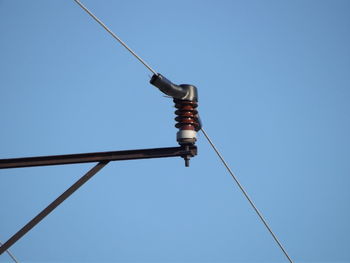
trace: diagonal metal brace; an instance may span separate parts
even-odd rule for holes
[[[16,233],[0,247],[0,255],[10,248],[15,243],[64,201],[99,171],[111,161],[154,158],[177,157],[183,157],[187,162],[189,158],[195,156],[197,153],[197,146],[182,146],[180,147],[158,148],[151,149],[131,150],[124,151],[102,152],[64,155],[46,156],[5,159],[0,159],[0,169],[17,168],[26,167],[41,166],[58,165],[95,162],[99,162],[94,167],[51,203],[29,222]]]
[[[72,194],[85,183],[91,178],[106,165],[109,161],[104,161],[106,162],[101,162],[96,165],[77,181],[69,188],[50,204],[44,209],[28,223],[23,227],[7,241],[0,247],[0,255],[8,249],[17,241],[22,237],[43,219]]]

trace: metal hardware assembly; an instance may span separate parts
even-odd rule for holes
[[[197,111],[198,101],[198,95],[196,86],[186,84],[176,85],[150,67],[147,63],[132,50],[99,19],[92,13],[78,0],[73,0],[83,9],[147,68],[154,74],[149,82],[158,88],[164,93],[173,97],[177,110],[175,111],[177,124],[175,125],[179,130],[177,133],[177,140],[181,147],[148,149],[124,151],[104,152],[63,155],[32,157],[4,159],[0,159],[0,169],[40,166],[59,165],[81,163],[98,162],[94,167],[44,209],[0,247],[0,255],[6,251],[16,242],[72,194],[80,187],[111,161],[140,159],[172,157],[179,156],[185,160],[185,166],[188,167],[190,158],[197,154],[197,147],[194,145],[196,141],[196,133],[200,130],[201,126]]]
[[[178,85],[173,83],[162,75],[158,73],[153,75],[150,81],[150,83],[160,89],[164,93],[172,97],[175,104],[176,109],[175,113],[177,116],[175,119],[178,123],[174,126],[180,130],[177,133],[177,142],[181,145],[185,146],[189,146],[194,145],[197,139],[196,136],[197,132],[201,129],[201,124],[198,113],[197,109],[198,105],[198,94],[197,89],[194,85],[184,84]],[[184,156],[185,162],[185,166],[188,167],[189,163],[190,156]]]
[[[103,152],[63,155],[32,157],[4,159],[0,159],[0,169],[18,168],[25,167],[57,165],[97,162],[97,164],[45,208],[3,244],[0,241],[0,255],[6,251],[16,263],[17,261],[8,250],[9,248],[56,208],[78,189],[111,161],[141,159],[174,157],[179,156],[185,160],[185,166],[188,167],[190,158],[197,155],[197,148],[195,145],[197,133],[200,129],[204,135],[250,204],[264,225],[287,258],[290,263],[294,263],[264,218],[262,214],[257,208],[226,162],[223,157],[202,127],[201,121],[197,110],[198,104],[198,92],[195,86],[187,84],[176,85],[162,75],[158,73],[152,68],[114,33],[99,19],[78,0],[73,0],[85,11],[150,71],[154,74],[149,82],[167,95],[172,97],[175,104],[176,123],[175,127],[179,129],[177,133],[177,141],[181,147],[160,148],[107,152]]]
[[[151,84],[160,89],[160,91],[161,91],[167,95],[177,99],[187,100],[194,101],[198,101],[198,94],[197,89],[195,86],[187,84],[176,85],[159,73],[153,75],[150,81]]]

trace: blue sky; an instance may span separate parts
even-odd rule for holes
[[[349,188],[350,184],[350,103],[350,1],[336,1],[106,1],[83,0],[84,4],[100,18],[154,68],[174,82],[195,84],[199,90],[199,109],[204,126],[280,239],[296,262],[350,262]],[[18,1],[0,0],[0,124],[0,158],[176,146],[173,102],[149,84],[149,72],[72,1]],[[191,160],[191,168],[185,168],[181,158],[112,162],[10,249],[21,262],[286,262],[285,258],[221,164],[203,137],[199,133],[199,155]],[[27,168],[0,171],[0,240],[4,242],[88,170],[93,164]],[[8,255],[2,254],[0,262],[10,262]]]

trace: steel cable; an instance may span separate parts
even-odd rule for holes
[[[154,74],[158,75],[156,74],[159,74],[153,69],[140,57],[129,47],[113,32],[99,19],[90,11],[78,0],[73,0],[85,11],[98,23],[114,38],[122,45],[136,58],[149,70]]]
[[[250,204],[258,216],[269,232],[289,261],[290,263],[294,263],[290,257],[285,249],[264,218],[243,187],[226,162],[221,154],[211,140],[208,135],[202,127],[201,130],[204,135],[228,171]],[[152,73],[157,75],[158,73],[154,70],[141,58],[132,50],[116,35],[100,20],[93,14],[78,0],[73,0],[84,10],[97,22],[121,44],[134,56],[145,66],[149,69]]]
[[[246,191],[241,184],[238,179],[232,171],[225,160],[224,159],[222,155],[218,150],[203,128],[201,128],[201,130],[204,135],[226,168],[246,198],[252,207],[263,223],[278,245],[289,261],[290,263],[294,263],[293,262],[291,258],[288,254],[287,252],[270,227],[267,222],[264,218],[262,214],[258,209]]]

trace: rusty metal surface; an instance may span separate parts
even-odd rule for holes
[[[106,152],[84,153],[80,154],[58,155],[51,156],[29,157],[22,158],[0,159],[0,169],[27,167],[40,166],[59,165],[81,163],[96,162],[111,161],[128,160],[139,159],[158,158],[175,157],[177,156],[182,157],[187,156],[194,157],[197,153],[197,146],[191,146],[187,148],[185,147],[173,147],[163,148],[143,149],[136,150],[116,151]]]

